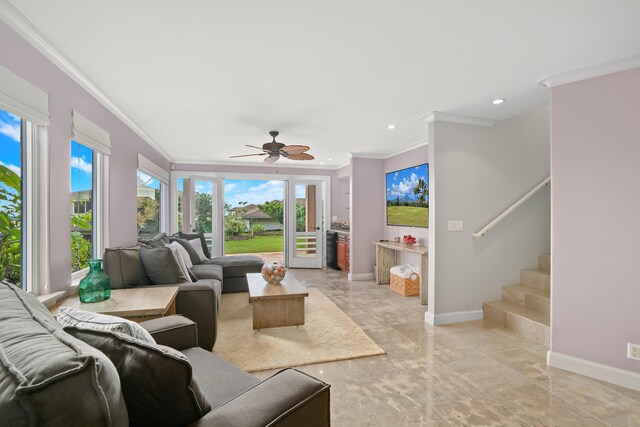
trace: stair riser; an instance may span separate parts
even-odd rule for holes
[[[540,296],[532,294],[525,294],[524,301],[524,307],[548,315],[550,314],[550,299]]]
[[[549,273],[547,273],[535,270],[521,270],[520,281],[521,285],[535,287],[535,288],[549,290],[550,288],[550,277]]]
[[[507,322],[507,327],[519,335],[524,337],[549,346],[550,338],[549,327],[547,326],[525,318],[508,313],[506,314]]]
[[[525,302],[525,294],[521,292],[510,291],[510,290],[503,288],[502,291],[502,300],[505,301],[522,306],[524,306]]]
[[[539,255],[538,262],[538,268],[545,271],[549,272],[550,271],[551,263],[551,259],[550,255]]]
[[[491,321],[497,323],[503,326],[507,326],[507,313],[501,309],[487,304],[483,304],[483,319]]]
[[[548,345],[549,345],[549,327],[545,325],[529,319],[507,312],[500,308],[487,304],[483,304],[484,319],[497,323],[510,329],[515,333],[526,338]]]

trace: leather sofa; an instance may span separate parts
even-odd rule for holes
[[[110,332],[97,332],[74,328],[63,329],[35,297],[8,283],[0,283],[0,347],[3,351],[0,360],[0,424],[18,427],[34,425],[71,426],[106,425],[117,427],[132,425],[187,425],[204,427],[227,426],[275,426],[279,427],[298,426],[322,427],[330,425],[329,385],[294,369],[283,370],[262,382],[198,346],[195,324],[182,316],[171,316],[142,323],[151,333],[158,345],[142,343],[122,334]],[[149,358],[131,357],[112,361],[111,346],[99,350],[90,344],[104,336],[156,352],[154,357],[170,355],[172,363],[180,363],[188,368],[182,370],[190,385],[182,391],[181,400],[174,403],[160,401],[175,392],[172,382],[164,382],[164,387],[157,387],[158,383],[175,374],[172,370],[151,363]],[[186,404],[192,404],[198,398],[206,404],[197,408],[198,414],[187,422],[180,422]],[[152,376],[146,371],[139,373],[145,381],[131,382],[130,376],[139,365],[165,374]],[[147,399],[146,392],[161,397],[148,408],[137,405],[138,399]],[[135,417],[141,411],[145,411],[146,418]],[[143,392],[131,393],[132,385]]]

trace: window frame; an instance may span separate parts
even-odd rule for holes
[[[154,179],[158,180],[160,185],[160,202],[158,226],[158,233],[162,232],[167,233],[168,228],[169,210],[169,205],[168,201],[169,197],[169,188],[168,184],[164,182],[164,179],[158,176],[145,167],[138,166],[136,169],[136,178],[139,171],[140,172],[149,176]],[[137,187],[136,189],[136,198],[137,196]],[[140,237],[138,233],[137,232],[137,237]],[[136,211],[137,213],[137,206]]]
[[[108,244],[107,241],[108,232],[107,227],[108,221],[107,217],[108,207],[108,166],[109,156],[94,147],[88,145],[74,139],[70,139],[70,145],[74,142],[92,150],[92,185],[93,189],[92,206],[92,258],[100,258]],[[70,286],[74,287],[79,285],[80,280],[88,273],[89,267],[71,273],[71,282]]]

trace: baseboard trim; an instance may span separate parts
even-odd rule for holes
[[[473,310],[471,311],[465,311],[436,314],[435,315],[429,311],[425,312],[425,322],[431,325],[441,325],[461,322],[475,320],[479,320],[483,318],[483,310]]]
[[[374,273],[358,273],[360,274],[349,273],[348,276],[348,280],[351,281],[358,281],[373,280],[375,277]]]
[[[579,374],[635,390],[640,391],[640,374],[630,371],[610,366],[557,352],[549,351],[547,354],[547,362],[549,366],[562,369]]]

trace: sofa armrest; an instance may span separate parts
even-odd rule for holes
[[[202,280],[194,283],[184,283],[159,286],[178,286],[179,290],[176,299],[176,313],[188,318],[197,324],[198,338],[198,345],[207,351],[211,351],[215,343],[217,336],[217,316],[219,300],[221,292],[221,286],[219,281],[206,281]]]
[[[329,385],[300,371],[293,369],[286,369],[279,372],[213,410],[197,421],[192,425],[201,427],[208,426],[267,426],[290,427],[296,426],[315,427],[323,427],[330,426],[330,406]]]
[[[152,335],[157,344],[168,346],[178,350],[198,346],[197,325],[191,320],[179,315],[172,315],[142,322],[139,324]]]

